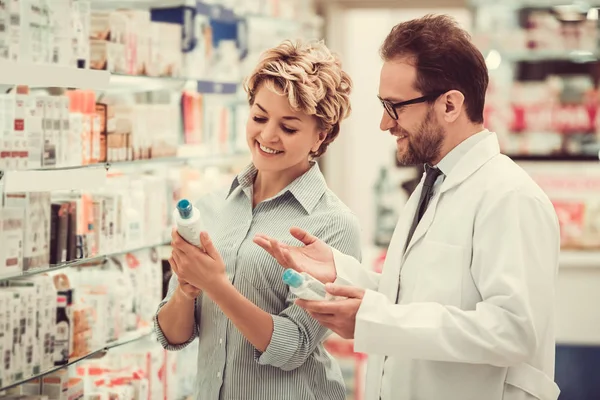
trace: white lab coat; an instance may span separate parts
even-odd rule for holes
[[[554,209],[548,198],[520,167],[500,153],[496,134],[491,134],[477,144],[462,157],[443,182],[438,193],[434,195],[405,253],[405,243],[421,192],[422,182],[405,205],[389,247],[382,275],[372,272],[352,258],[333,251],[339,279],[367,289],[356,319],[355,351],[368,354],[366,400],[420,400],[557,400],[559,390],[553,379],[555,350],[554,319],[555,285],[560,247],[559,226]],[[383,380],[385,355],[388,362]],[[400,284],[399,301],[395,303]]]

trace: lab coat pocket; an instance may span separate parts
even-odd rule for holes
[[[418,257],[415,258],[416,278],[416,283],[413,295],[414,301],[435,302],[446,305],[460,306],[462,298],[462,279],[465,256],[465,247],[454,245],[429,240],[425,240],[419,245],[418,252]]]

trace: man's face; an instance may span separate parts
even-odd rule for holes
[[[439,162],[440,153],[445,136],[445,131],[438,121],[433,104],[425,102],[396,108],[397,120],[393,119],[384,108],[380,126],[381,131],[388,131],[397,138],[397,154],[398,160],[402,165],[433,164]],[[421,93],[415,89],[415,83],[417,76],[417,69],[406,58],[385,62],[381,71],[380,78],[379,95],[381,99],[396,103],[410,100],[421,97],[430,93]]]

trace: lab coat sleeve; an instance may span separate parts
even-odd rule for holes
[[[313,318],[303,309],[294,303],[298,298],[289,291],[286,301],[287,307],[277,315],[272,315],[273,325],[273,331],[270,343],[262,354],[258,349],[254,349],[254,357],[256,362],[261,365],[269,365],[285,371],[291,371],[303,365],[312,354],[317,346],[329,335],[330,331]],[[345,254],[348,258],[353,259],[360,265],[361,251],[360,228],[355,216],[349,213],[342,213],[331,218],[324,227],[323,231],[314,234],[341,254]]]
[[[337,277],[334,283],[338,285],[354,286],[366,289],[377,291],[378,289],[380,274],[363,265],[354,258],[344,254],[333,248],[333,254]]]
[[[368,290],[357,315],[355,335],[355,351],[414,359],[493,365],[503,367],[515,365],[529,360],[536,349],[538,340],[552,323],[552,310],[554,305],[555,283],[560,247],[559,227],[555,212],[548,199],[537,194],[513,191],[489,200],[477,216],[474,226],[471,274],[483,300],[472,310],[463,310],[457,307],[433,303],[392,304],[384,295]]]

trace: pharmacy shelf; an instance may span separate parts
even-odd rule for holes
[[[102,186],[106,183],[107,175],[105,170],[102,165],[98,165],[93,168],[73,168],[38,170],[16,170],[0,171],[0,192],[9,193],[38,192],[60,190],[91,190]]]
[[[504,0],[502,5],[518,8],[545,8],[568,5],[575,3],[574,1],[564,0]],[[494,0],[470,0],[470,5],[476,7],[499,4]],[[587,6],[594,7],[600,6],[600,0],[588,0],[578,3],[583,3]]]
[[[32,170],[0,171],[0,192],[13,193],[70,190],[91,190],[100,187],[106,183],[108,171],[113,170],[150,167],[155,164],[190,164],[198,167],[209,166],[226,166],[248,161],[250,156],[248,152],[225,154],[218,154],[210,156],[195,156],[195,149],[188,150],[180,152],[181,156],[175,157],[166,157],[118,162],[111,162],[70,167],[54,168],[50,167]]]
[[[2,60],[0,63],[0,85],[26,85],[33,88],[55,87],[85,89],[102,90],[108,87],[110,75],[107,71],[102,71],[61,66],[46,64],[39,64],[18,62],[14,62]]]
[[[250,154],[245,152],[226,154],[219,154],[204,156],[197,156],[197,151],[193,149],[182,150],[177,157],[164,157],[149,159],[131,161],[117,162],[111,162],[104,164],[106,169],[112,169],[131,168],[151,166],[154,164],[192,164],[199,167],[206,166],[225,166],[248,161],[250,158]]]
[[[239,85],[236,83],[216,82],[207,80],[200,80],[183,77],[159,77],[128,75],[114,73],[110,75],[110,84],[106,89],[107,92],[134,92],[162,90],[181,90],[185,88],[193,89],[200,93],[209,94],[236,94]]]
[[[535,51],[520,51],[514,52],[510,51],[501,53],[501,55],[513,62],[535,62],[558,61],[567,61],[575,63],[584,63],[597,62],[599,59],[599,54],[594,52],[578,50],[568,51],[551,51],[537,50]]]
[[[102,10],[125,9],[138,9],[161,8],[175,7],[185,5],[190,2],[184,0],[92,0],[91,4],[92,10]]]
[[[144,327],[136,331],[127,333],[117,340],[107,344],[101,348],[83,356],[72,359],[66,364],[54,367],[37,374],[32,375],[4,387],[0,387],[0,392],[19,386],[32,380],[40,378],[76,364],[87,359],[101,358],[110,350],[119,347],[138,341],[151,336],[152,334],[152,327]]]
[[[561,251],[559,261],[561,269],[570,268],[600,268],[600,249],[596,251],[591,250],[589,251],[585,251],[567,250]]]
[[[507,156],[516,162],[532,161],[543,162],[581,162],[600,161],[600,154],[596,155],[584,154],[575,155],[561,154],[554,155],[550,154],[545,155],[525,154],[510,154],[506,153]]]
[[[100,264],[106,261],[110,258],[126,254],[153,248],[160,248],[168,244],[165,242],[139,247],[134,249],[124,250],[104,255],[70,261],[68,262],[58,264],[50,265],[46,268],[40,268],[23,272],[21,274],[9,276],[0,276],[0,282],[9,280],[22,279],[41,274],[52,272],[63,269],[73,267],[79,267],[87,265],[91,265]]]

